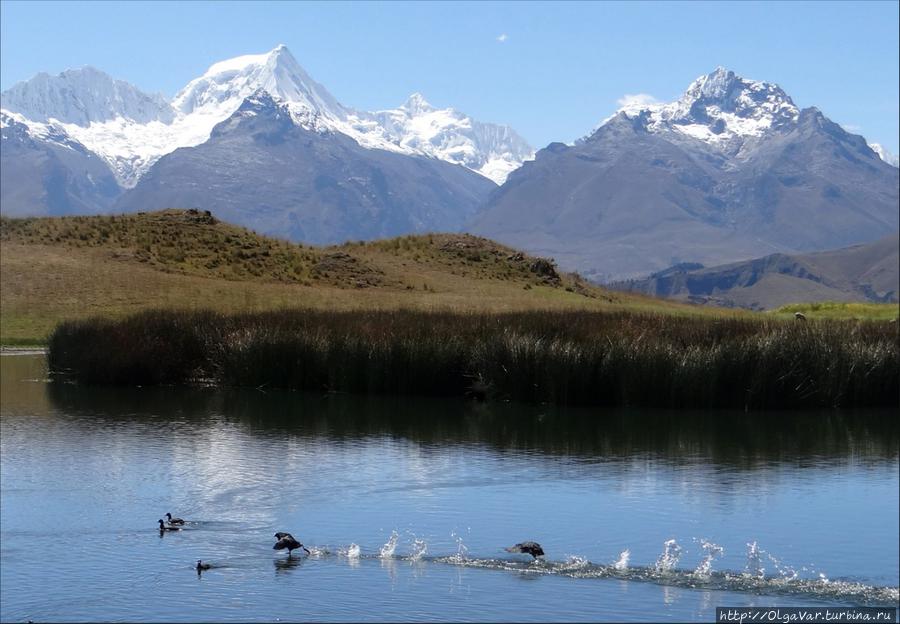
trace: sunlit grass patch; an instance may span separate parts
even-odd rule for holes
[[[804,314],[807,318],[838,319],[882,320],[887,321],[897,319],[900,314],[900,304],[882,303],[840,302],[818,302],[814,303],[799,303],[786,305],[774,310],[770,314],[782,317],[792,316],[797,312]]]

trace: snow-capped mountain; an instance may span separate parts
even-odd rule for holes
[[[647,131],[655,134],[676,132],[685,136],[703,141],[719,150],[735,155],[739,152],[747,140],[761,137],[768,132],[796,123],[800,112],[789,96],[778,86],[770,83],[745,79],[722,67],[717,67],[714,71],[694,80],[679,100],[664,104],[635,104],[622,107],[616,114],[625,116],[643,125]],[[612,119],[615,115],[602,122],[600,127]]]
[[[900,167],[900,157],[899,157],[888,150],[878,143],[869,143],[869,147],[885,162],[895,167]]]
[[[813,106],[800,110],[786,93],[775,84],[745,79],[721,67],[693,81],[680,98],[672,103],[626,105],[573,146],[553,142],[511,175],[469,226],[470,230],[536,254],[554,256],[562,266],[602,281],[648,274],[682,262],[721,264],[776,253],[799,253],[836,248],[872,241],[898,230],[898,169],[883,162],[862,137],[846,131]]]
[[[419,93],[413,94],[400,108],[369,113],[343,106],[322,86],[314,81],[297,62],[284,45],[280,45],[267,54],[242,56],[215,64],[201,77],[190,82],[173,100],[174,109],[185,115],[203,114],[209,118],[221,118],[225,112],[231,115],[245,98],[261,89],[286,105],[297,123],[307,129],[339,132],[351,137],[364,147],[433,157],[467,167],[502,185],[508,173],[533,156],[534,150],[508,126],[478,122],[451,108],[435,109]]]
[[[599,124],[595,131],[619,114],[644,125],[648,132],[660,134],[675,132],[704,142],[720,151],[733,156],[739,155],[741,150],[773,131],[790,129],[798,122],[800,110],[786,93],[776,84],[743,78],[720,66],[711,73],[697,78],[679,99],[670,103],[649,104],[633,103],[625,106]],[[867,144],[883,161],[898,167],[898,157],[876,142]]]
[[[0,105],[3,109],[16,112],[31,121],[47,123],[54,120],[64,124],[73,124],[87,128],[93,123],[109,121],[122,118],[138,123],[148,123],[152,121],[171,122],[176,115],[163,96],[146,94],[126,82],[114,79],[103,72],[91,67],[67,70],[56,76],[40,73],[30,80],[15,85],[0,95]]]
[[[351,137],[364,147],[432,157],[467,167],[499,183],[534,151],[508,127],[476,122],[454,111],[421,111],[410,115],[405,129],[396,123],[386,127],[382,122],[394,110],[371,114],[342,106],[324,87],[311,78],[282,44],[266,54],[241,56],[214,64],[201,76],[191,81],[169,102],[160,96],[150,96],[93,68],[66,71],[55,77],[43,73],[2,93],[2,109],[29,127],[35,137],[65,134],[90,149],[108,163],[122,187],[131,189],[159,158],[179,148],[199,145],[208,140],[213,128],[233,114],[247,97],[261,90],[287,106],[297,125],[321,132],[338,132]],[[442,119],[437,119],[433,113],[443,113]]]
[[[280,45],[268,53],[256,55],[246,55],[213,64],[202,76],[190,82],[173,98],[172,106],[182,114],[187,115],[197,112],[209,113],[214,110],[227,111],[227,115],[233,113],[247,97],[261,90],[269,93],[272,97],[334,119],[346,119],[347,112],[324,87],[313,80],[299,64],[284,45]]]
[[[321,118],[310,117],[298,124],[297,117],[304,110],[261,89],[246,97],[237,111],[214,128],[208,140],[197,146],[180,149],[159,159],[135,187],[125,192],[116,203],[116,211],[154,210],[175,206],[213,210],[217,217],[261,232],[304,242],[322,244],[430,231],[456,231],[471,217],[497,185],[471,170],[438,159],[364,147],[344,133],[321,130],[317,125]]]
[[[534,149],[509,127],[479,122],[451,108],[438,109],[430,105],[420,93],[413,93],[400,108],[375,112],[373,116],[383,130],[385,138],[399,147],[465,166],[501,184],[506,180],[508,174],[534,155]]]

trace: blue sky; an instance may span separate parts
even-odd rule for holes
[[[722,65],[745,77],[779,83],[801,107],[816,105],[833,120],[897,153],[900,149],[900,79],[898,29],[900,2],[816,2],[488,3],[441,2],[425,3],[154,2],[47,3],[0,1],[0,89],[43,71],[57,73],[67,68],[92,65],[147,91],[171,95],[215,61],[243,54],[264,52],[284,42],[307,71],[347,106],[369,110],[399,106],[411,92],[421,91],[434,106],[454,106],[478,119],[510,124],[535,146],[581,137],[617,108],[617,101],[626,94],[647,94],[664,101],[675,100],[694,78]]]

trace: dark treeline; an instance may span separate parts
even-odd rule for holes
[[[62,323],[50,337],[48,359],[51,370],[87,384],[164,384],[197,383],[334,392],[452,396],[578,405],[621,405],[659,407],[721,407],[757,409],[882,405],[897,406],[900,389],[900,355],[896,324],[852,321],[789,322],[772,319],[689,317],[650,314],[541,311],[499,314],[399,311],[328,312],[304,310],[225,315],[202,311],[148,311],[120,320],[95,319]]]

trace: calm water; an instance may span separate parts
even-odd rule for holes
[[[675,620],[712,621],[716,605],[896,605],[898,598],[898,426],[892,414],[878,413],[765,414],[555,410],[539,407],[196,389],[88,389],[46,381],[42,356],[0,357],[0,476],[0,606],[2,621],[449,620]],[[271,549],[278,530],[290,532],[314,550],[311,557],[291,557]],[[540,542],[548,555],[543,563],[501,549],[529,538]],[[157,520],[169,511],[190,521],[185,531],[159,535]],[[193,567],[198,558],[216,566],[198,577]]]

